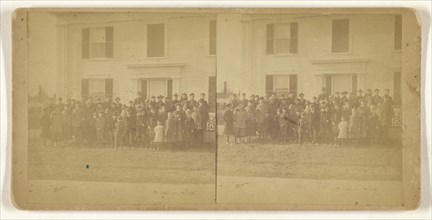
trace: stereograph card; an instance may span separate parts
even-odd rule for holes
[[[12,190],[14,204],[18,209],[39,210],[412,210],[418,207],[420,199],[420,86],[421,36],[420,21],[414,10],[403,8],[312,8],[166,9],[19,8],[13,15],[13,107]]]

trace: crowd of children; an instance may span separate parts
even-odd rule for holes
[[[369,88],[364,95],[362,89],[355,94],[346,92],[330,94],[323,88],[322,93],[310,100],[306,100],[303,93],[297,94],[291,91],[287,97],[283,95],[277,97],[277,93],[270,93],[265,96],[251,95],[248,100],[244,93],[239,97],[235,94],[231,96],[229,101],[225,104],[223,118],[225,122],[224,132],[226,136],[226,143],[230,143],[232,136],[235,143],[256,142],[265,143],[269,142],[302,144],[308,142],[316,144],[357,144],[361,143],[368,144],[385,143],[388,139],[389,129],[392,125],[393,109],[393,100],[388,89],[384,90],[384,95],[380,96],[378,88],[373,91]]]
[[[141,147],[151,150],[158,150],[162,146],[169,145],[180,150],[187,150],[194,146],[200,146],[204,141],[204,135],[209,117],[209,107],[203,92],[197,101],[193,93],[189,94],[183,93],[180,98],[176,93],[172,97],[154,96],[147,100],[140,92],[136,99],[129,101],[128,105],[122,103],[118,96],[114,101],[109,96],[103,101],[99,99],[95,103],[91,97],[84,98],[80,101],[68,98],[64,103],[62,98],[49,98],[43,106],[40,122],[44,148],[48,143],[54,146],[67,145],[73,143],[91,146],[108,146],[121,150],[123,146],[136,147]]]

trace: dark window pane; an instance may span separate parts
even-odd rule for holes
[[[332,52],[349,52],[349,21],[348,19],[344,19],[342,20],[333,20],[332,25]]]
[[[163,57],[165,48],[164,45],[165,41],[164,28],[164,24],[151,24],[147,25],[147,56],[150,57]]]
[[[266,78],[266,92],[268,93],[273,92],[273,75],[267,75]]]
[[[401,15],[397,15],[396,17],[395,15],[394,28],[394,49],[396,50],[400,50],[402,45],[402,17]]]

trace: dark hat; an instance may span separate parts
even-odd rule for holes
[[[260,98],[259,96],[259,100],[265,100],[265,98],[261,96]]]
[[[246,93],[242,93],[242,96],[246,96]]]
[[[361,89],[359,89],[358,92],[361,93],[364,91]]]
[[[151,97],[152,98],[156,98],[153,94]]]
[[[340,92],[338,91],[334,94],[340,94]]]
[[[300,93],[299,96],[304,96],[304,93]]]
[[[165,97],[161,95],[160,95],[156,97],[159,99],[161,99]]]
[[[195,94],[194,93],[190,93],[190,96],[195,96]]]
[[[200,95],[204,95],[205,97],[205,93],[201,93]]]
[[[168,96],[164,98],[167,100],[170,100],[172,98]]]
[[[374,91],[379,91],[379,89],[374,89]]]
[[[348,94],[348,92],[346,91],[344,91],[340,94]]]
[[[172,96],[176,97],[180,96],[176,93]]]
[[[183,93],[180,95],[184,96],[187,96],[187,93]]]

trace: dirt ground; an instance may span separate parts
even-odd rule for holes
[[[43,148],[40,139],[31,139],[29,149],[29,200],[36,203],[57,203],[74,204],[84,202],[91,204],[116,204],[122,200],[125,204],[142,203],[158,204],[163,203],[174,203],[189,204],[214,203],[215,197],[215,159],[214,146],[198,147],[191,151],[178,151],[167,149],[161,149],[161,151],[152,151],[141,148],[125,148],[119,152],[112,148],[106,147],[85,146],[73,145],[58,147],[47,147]]]
[[[400,206],[402,199],[402,186],[401,182],[402,166],[402,154],[400,146],[350,146],[342,147],[331,145],[319,145],[307,144],[303,145],[293,144],[226,144],[224,139],[220,138],[218,142],[217,160],[218,170],[217,194],[218,202],[222,204],[272,204],[356,206]]]

